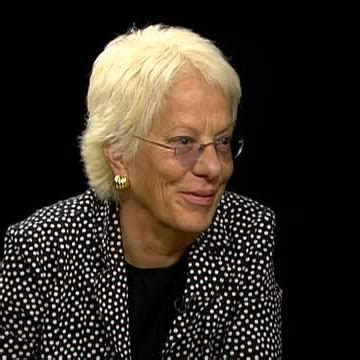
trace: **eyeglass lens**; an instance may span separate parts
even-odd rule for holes
[[[186,144],[188,145],[176,147],[175,151],[175,155],[179,162],[184,166],[192,166],[197,160],[201,154],[204,150],[204,146],[199,144]],[[213,142],[212,145],[215,145],[218,156],[224,158],[228,158],[230,154],[235,160],[241,153],[243,148],[243,141],[241,138],[240,140],[232,141],[229,145],[224,144],[220,144],[216,145]]]

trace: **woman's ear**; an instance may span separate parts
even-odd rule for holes
[[[126,173],[125,165],[122,159],[122,156],[119,156],[114,153],[113,147],[109,144],[105,144],[104,146],[103,144],[103,150],[109,164],[112,170],[114,175],[127,176],[127,171]]]

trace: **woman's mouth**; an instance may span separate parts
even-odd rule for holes
[[[191,204],[201,206],[208,207],[212,206],[215,200],[215,196],[216,192],[212,191],[213,192],[183,192],[182,194],[186,201]]]

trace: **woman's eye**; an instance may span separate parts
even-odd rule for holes
[[[230,145],[231,143],[231,137],[225,136],[220,138],[216,141],[216,142],[221,145]]]
[[[194,142],[196,141],[192,138],[188,136],[179,136],[172,139],[171,142],[176,145],[188,145],[196,143]]]

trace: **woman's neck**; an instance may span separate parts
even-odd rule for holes
[[[130,264],[139,268],[158,268],[170,266],[178,262],[189,246],[196,238],[198,234],[177,231],[157,221],[146,213],[130,207],[125,206],[120,208],[120,216],[122,239],[125,256],[125,260]]]

